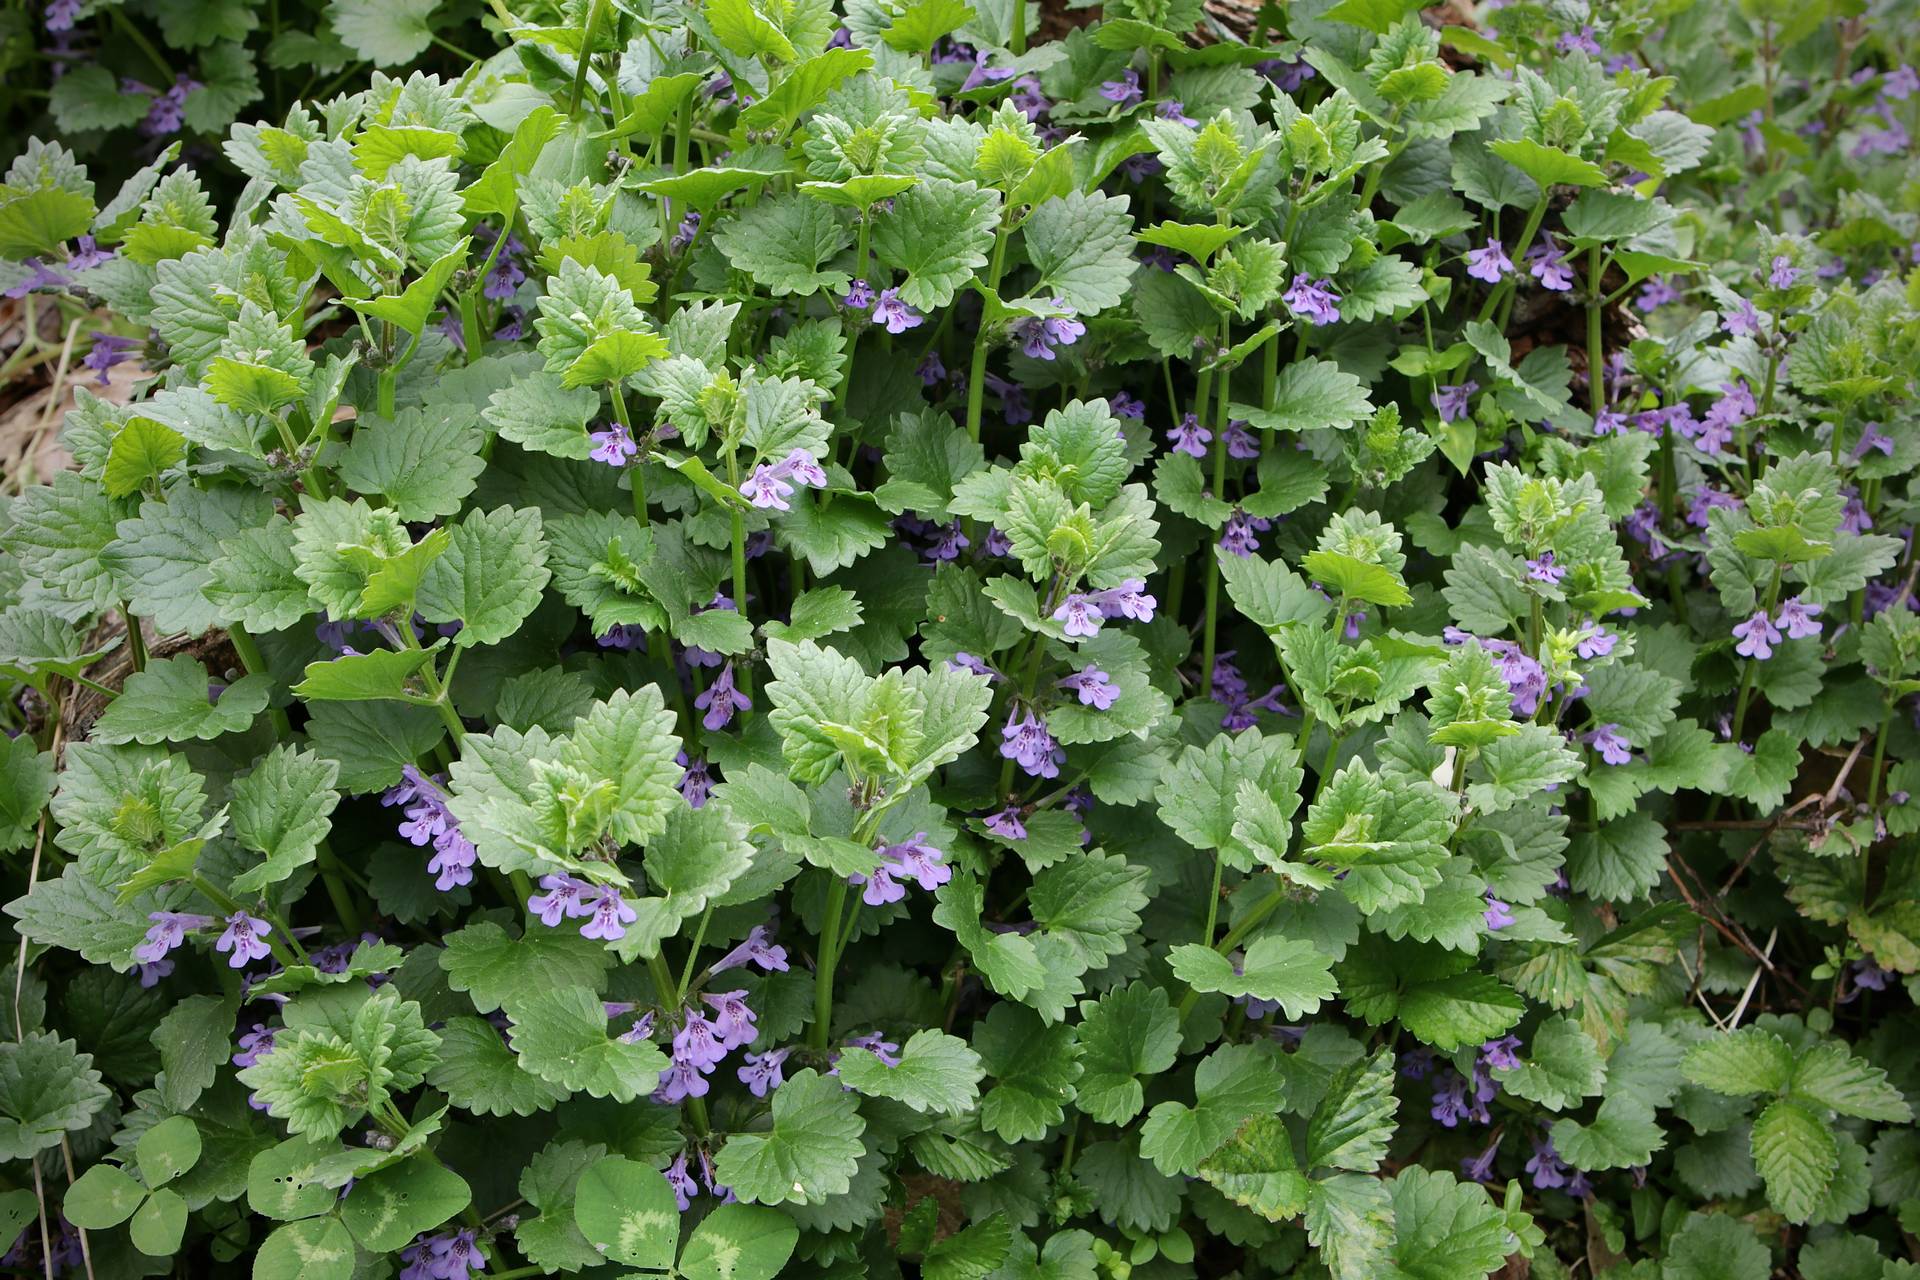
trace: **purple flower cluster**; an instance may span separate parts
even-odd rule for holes
[[[402,768],[402,781],[383,793],[382,804],[402,806],[407,820],[399,826],[398,832],[416,846],[433,845],[435,852],[428,864],[428,871],[436,875],[436,888],[442,892],[472,883],[477,849],[462,833],[455,818],[447,808],[439,777],[424,776],[412,763]]]
[[[1315,280],[1308,272],[1297,273],[1282,300],[1296,317],[1309,324],[1321,326],[1337,323],[1341,317],[1338,306],[1342,296],[1334,290],[1330,280],[1323,278]]]
[[[420,1236],[400,1251],[400,1260],[405,1264],[399,1274],[399,1280],[460,1280],[486,1269],[486,1260],[474,1228],[463,1228],[456,1231]]]
[[[613,942],[625,936],[626,926],[638,920],[638,912],[626,903],[616,887],[583,881],[565,873],[551,873],[541,876],[540,887],[545,892],[531,896],[527,907],[549,928],[559,927],[563,919],[585,919],[579,931],[583,937]]]
[[[1002,757],[1013,760],[1032,777],[1052,778],[1059,776],[1059,766],[1065,759],[1065,751],[1050,734],[1044,721],[1030,708],[1023,709],[1017,704],[1011,708],[1002,733],[1003,740],[999,749]]]
[[[1068,638],[1084,638],[1096,635],[1104,621],[1119,617],[1145,622],[1152,621],[1157,602],[1154,596],[1145,593],[1145,582],[1140,579],[1127,579],[1117,587],[1095,592],[1070,594],[1052,613],[1053,620],[1061,623]]]
[[[1736,651],[1741,656],[1763,661],[1772,657],[1774,647],[1786,638],[1795,639],[1816,637],[1822,633],[1818,618],[1823,606],[1804,602],[1798,595],[1782,603],[1776,615],[1771,618],[1764,609],[1757,610],[1748,618],[1732,627],[1732,635],[1737,640]]]
[[[952,868],[946,863],[943,851],[929,844],[927,832],[916,832],[909,840],[878,846],[879,865],[869,874],[849,875],[849,883],[863,888],[862,901],[870,906],[879,906],[902,900],[906,894],[906,886],[900,880],[910,878],[929,893],[951,880]]]
[[[872,323],[884,327],[889,334],[899,334],[924,323],[924,316],[900,298],[898,288],[889,287],[876,293],[866,280],[853,280],[841,298],[841,303],[848,311],[870,311]]]
[[[1021,344],[1023,352],[1030,358],[1051,361],[1056,358],[1054,347],[1072,345],[1087,332],[1086,325],[1073,318],[1073,313],[1062,298],[1056,297],[1051,300],[1054,307],[1067,312],[1064,316],[1048,318],[1032,317],[1022,320],[1015,326],[1014,337]]]
[[[1443,637],[1447,644],[1477,643],[1494,658],[1496,669],[1510,689],[1512,716],[1521,719],[1531,718],[1538,710],[1541,700],[1548,690],[1545,669],[1516,642],[1475,637],[1452,625],[1443,629]]]
[[[691,1004],[680,1010],[671,1044],[670,1063],[654,1095],[657,1101],[671,1105],[690,1097],[704,1097],[710,1088],[707,1078],[733,1049],[750,1045],[757,1035],[755,1014],[745,1001],[745,989],[716,993],[704,993],[700,998],[710,1012]]]
[[[682,1151],[663,1173],[674,1192],[678,1209],[684,1213],[691,1207],[691,1197],[700,1194],[700,1187],[690,1171],[687,1153]],[[705,1149],[699,1149],[697,1156],[702,1180],[708,1193],[718,1198],[721,1203],[733,1203],[736,1198],[730,1187],[718,1181],[711,1157]]]
[[[1259,698],[1252,698],[1248,683],[1234,662],[1235,651],[1229,650],[1216,655],[1213,669],[1212,700],[1226,708],[1221,727],[1229,733],[1238,733],[1257,725],[1256,712],[1263,711],[1281,715],[1288,714],[1288,709],[1279,702],[1278,697],[1285,685],[1274,684]]]
[[[824,488],[827,483],[827,476],[816,458],[804,449],[794,448],[777,463],[757,465],[747,480],[741,483],[738,490],[756,508],[790,511],[790,504],[785,500],[795,492],[792,480],[809,487]]]

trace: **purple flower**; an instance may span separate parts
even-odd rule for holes
[[[739,1079],[755,1097],[763,1098],[784,1083],[782,1068],[785,1061],[793,1050],[789,1047],[757,1054],[748,1052],[736,1073]]]
[[[1508,904],[1496,898],[1490,892],[1484,895],[1485,908],[1483,912],[1483,918],[1486,928],[1491,931],[1496,931],[1514,924],[1516,920]]]
[[[1128,68],[1123,71],[1121,79],[1102,82],[1098,91],[1100,96],[1122,108],[1132,107],[1143,99],[1138,71]]]
[[[1882,968],[1870,957],[1852,962],[1852,975],[1855,985],[1861,989],[1879,992],[1886,989],[1890,976],[1888,971]]]
[[[453,1233],[417,1236],[413,1243],[400,1251],[400,1259],[407,1264],[399,1274],[401,1280],[463,1280],[471,1274],[485,1270],[486,1263],[473,1228],[464,1228]]]
[[[1241,420],[1232,420],[1228,423],[1223,439],[1228,457],[1248,460],[1260,457],[1260,445],[1249,429],[1249,424]]]
[[[1605,763],[1611,765],[1624,765],[1631,761],[1631,743],[1622,735],[1618,724],[1604,723],[1585,736],[1586,742],[1597,750]]]
[[[510,305],[502,309],[500,321],[494,332],[494,339],[506,342],[516,342],[522,339],[524,335],[525,309]]]
[[[1471,397],[1481,389],[1477,381],[1470,380],[1461,384],[1439,385],[1430,397],[1431,403],[1438,412],[1443,423],[1451,423],[1465,419],[1469,415]]]
[[[1199,123],[1196,119],[1185,114],[1183,103],[1177,99],[1166,99],[1156,106],[1155,113],[1158,118],[1190,128],[1196,128]]]
[[[5,296],[14,299],[25,298],[29,293],[41,290],[57,290],[66,288],[71,282],[70,278],[58,270],[45,264],[39,258],[29,258],[21,265],[31,270],[28,278],[6,290]]]
[[[1055,741],[1042,721],[1029,709],[1023,713],[1016,706],[1009,714],[999,752],[1003,757],[1014,760],[1031,776],[1047,778],[1058,777],[1060,763],[1065,757],[1065,752]]]
[[[1212,432],[1201,425],[1197,415],[1191,412],[1184,415],[1180,422],[1167,432],[1173,451],[1187,454],[1196,458],[1204,458],[1207,453],[1207,446],[1212,440]]]
[[[1120,696],[1120,687],[1111,681],[1110,677],[1096,666],[1090,665],[1080,671],[1058,681],[1056,687],[1077,694],[1081,703],[1101,711],[1107,711]]]
[[[1539,242],[1526,255],[1530,272],[1546,289],[1563,292],[1571,290],[1574,278],[1572,271],[1560,250],[1549,237]]]
[[[1260,546],[1256,533],[1265,531],[1271,527],[1271,521],[1266,518],[1248,515],[1236,507],[1224,525],[1218,543],[1221,549],[1241,558],[1249,557]]]
[[[957,560],[962,550],[971,545],[971,540],[964,535],[962,523],[958,518],[943,526],[938,526],[939,532],[933,542],[920,553],[928,562],[936,564]]]
[[[686,1153],[684,1151],[677,1155],[663,1173],[674,1193],[678,1209],[683,1213],[690,1208],[691,1197],[699,1193],[699,1187],[689,1172]]]
[[[755,1016],[751,1008],[745,1003],[746,990],[740,989],[721,993],[704,993],[701,998],[714,1012],[713,1025],[723,1047],[729,1049],[749,1045],[756,1036]]]
[[[1791,258],[1786,255],[1777,255],[1772,258],[1768,271],[1767,282],[1770,287],[1777,290],[1784,290],[1792,287],[1800,275],[1800,270],[1793,265]]]
[[[1481,1049],[1481,1062],[1489,1069],[1513,1070],[1522,1065],[1518,1053],[1521,1043],[1518,1037],[1509,1035],[1482,1043]]]
[[[1000,678],[994,669],[981,659],[964,651],[957,651],[946,663],[948,670],[958,672],[968,672],[992,680]]]
[[[142,345],[139,340],[109,333],[95,331],[89,352],[82,362],[84,366],[96,372],[98,385],[105,386],[110,382],[109,371]]]
[[[589,439],[595,444],[588,457],[614,467],[623,467],[629,459],[637,456],[639,449],[625,425],[615,422],[600,431],[590,433]]]
[[[600,886],[593,897],[583,900],[582,906],[587,908],[588,919],[579,930],[582,936],[590,939],[614,941],[626,936],[626,925],[637,921],[638,914],[636,909],[626,904],[617,888],[610,885]]]
[[[887,1040],[877,1031],[849,1039],[845,1043],[845,1047],[865,1049],[873,1054],[884,1066],[891,1068],[898,1067],[901,1063],[898,1044]]]
[[[678,225],[669,243],[670,250],[676,252],[682,251],[689,247],[698,233],[702,221],[700,213],[696,210],[687,212]]]
[[[67,268],[76,272],[83,272],[117,257],[118,249],[100,249],[93,235],[81,235],[76,237],[74,250],[70,253],[65,264]]]
[[[1144,421],[1146,406],[1143,401],[1122,389],[1109,398],[1110,413],[1118,417],[1130,418],[1135,421]]]
[[[1525,1170],[1535,1188],[1541,1190],[1561,1188],[1567,1185],[1569,1171],[1558,1155],[1550,1138],[1544,1136],[1533,1142],[1533,1156],[1526,1162]]]
[[[789,511],[791,506],[786,500],[794,491],[794,486],[786,481],[779,473],[776,465],[761,464],[756,466],[746,481],[741,483],[739,490],[755,508]]]
[[[841,304],[849,310],[866,310],[873,306],[875,298],[874,291],[865,279],[856,279],[851,281],[847,290],[841,296]]]
[[[1303,271],[1295,276],[1290,287],[1283,296],[1283,301],[1295,316],[1312,325],[1326,325],[1338,322],[1340,315],[1337,305],[1342,297],[1334,291],[1330,280],[1323,278],[1316,280]]]
[[[1473,1117],[1473,1107],[1468,1098],[1468,1081],[1458,1072],[1448,1068],[1435,1078],[1429,1115],[1445,1127],[1454,1128]]]
[[[1021,320],[1015,329],[1015,336],[1022,344],[1024,353],[1031,358],[1051,361],[1055,359],[1055,346],[1073,345],[1086,331],[1086,325],[1073,318],[1063,299],[1056,297],[1051,301],[1056,308],[1069,311],[1066,316],[1049,318],[1031,317]]]
[[[44,9],[44,25],[49,32],[69,32],[73,30],[83,8],[84,0],[49,0]]]
[[[1095,593],[1092,598],[1106,619],[1122,617],[1141,622],[1150,622],[1154,616],[1157,600],[1144,592],[1145,584],[1143,579],[1128,578],[1117,587]]]
[[[507,301],[512,299],[526,278],[526,273],[519,263],[519,255],[525,252],[526,247],[516,236],[509,232],[497,255],[483,288],[483,296],[494,301]]]
[[[1016,80],[1007,101],[1033,121],[1037,121],[1047,114],[1053,104],[1043,95],[1038,79],[1030,74]]]
[[[1467,273],[1470,277],[1495,285],[1513,270],[1513,264],[1499,239],[1488,239],[1481,248],[1469,251],[1466,255]]]
[[[1738,642],[1736,652],[1742,656],[1763,660],[1769,659],[1772,655],[1774,645],[1781,643],[1783,637],[1763,609],[1754,612],[1750,618],[1732,627],[1732,634]]]
[[[1548,584],[1557,584],[1565,578],[1567,570],[1556,563],[1555,554],[1550,550],[1546,550],[1537,558],[1527,560],[1528,577],[1533,580]]]
[[[1061,623],[1066,636],[1070,638],[1092,637],[1099,631],[1105,616],[1094,596],[1075,593],[1068,596],[1052,615],[1053,620]]]
[[[701,1070],[689,1062],[683,1061],[676,1056],[670,1062],[668,1069],[662,1073],[658,1087],[652,1097],[664,1105],[674,1105],[688,1097],[703,1097],[710,1091],[710,1086]]]
[[[875,323],[883,326],[889,334],[899,334],[924,323],[924,316],[899,298],[898,288],[887,288],[880,293],[873,306],[872,317]]]
[[[1650,314],[1661,307],[1678,300],[1682,295],[1666,277],[1655,275],[1648,278],[1643,284],[1635,302],[1636,308],[1644,314]]]
[[[905,899],[906,888],[893,877],[895,868],[883,861],[870,874],[854,873],[848,877],[850,884],[863,888],[862,901],[869,906],[880,906]]]
[[[728,1046],[715,1023],[699,1010],[687,1009],[672,1041],[672,1057],[675,1063],[682,1063],[703,1071],[713,1069],[727,1055]]]
[[[751,699],[735,687],[733,660],[728,660],[708,688],[695,699],[695,707],[705,711],[702,723],[708,730],[718,730],[731,723],[737,711],[746,711],[752,708]]]
[[[1460,1163],[1464,1176],[1470,1181],[1487,1184],[1493,1180],[1493,1167],[1500,1145],[1500,1136],[1497,1132],[1495,1137],[1479,1155],[1462,1159]]]
[[[947,865],[942,851],[926,843],[928,833],[916,832],[908,841],[884,846],[879,851],[882,858],[897,865],[901,872],[912,877],[922,889],[930,892],[949,881],[952,875],[951,867]]]
[[[215,951],[222,953],[232,952],[228,967],[238,969],[270,955],[270,947],[263,939],[272,932],[272,926],[266,921],[250,916],[242,909],[226,917],[226,928],[215,942]]]
[[[983,824],[987,830],[1007,840],[1018,841],[1026,839],[1028,832],[1021,818],[1021,810],[1016,806],[1010,805],[987,817]]]
[[[1602,627],[1595,626],[1583,632],[1576,645],[1576,651],[1579,657],[1589,660],[1610,655],[1617,642],[1617,637]]]
[[[1796,595],[1782,603],[1775,621],[1789,639],[1796,639],[1816,637],[1821,634],[1821,625],[1816,616],[1822,612],[1822,605],[1805,603]]]
[[[1032,421],[1032,410],[1025,390],[1021,386],[992,374],[987,374],[984,380],[986,388],[1000,398],[1002,415],[1009,425],[1023,425]]]
[[[241,1034],[237,1039],[237,1049],[230,1059],[233,1066],[243,1068],[252,1066],[274,1050],[276,1031],[256,1021],[249,1031]]]
[[[784,947],[774,944],[770,930],[766,925],[755,925],[744,940],[713,965],[709,972],[715,974],[750,963],[766,972],[785,972],[789,970],[788,958]]]
[[[691,808],[700,809],[708,802],[714,783],[708,763],[701,757],[690,757],[683,749],[676,758],[683,768],[683,775],[677,786]]]
[[[929,351],[916,368],[916,373],[921,379],[924,387],[931,388],[947,376],[947,371],[937,352]]]
[[[1876,450],[1889,457],[1894,455],[1896,443],[1892,437],[1881,429],[1881,424],[1870,422],[1863,424],[1860,438],[1852,452],[1852,457],[1857,461],[1864,457],[1867,452]]]
[[[594,887],[565,873],[550,873],[542,876],[539,886],[547,892],[530,897],[526,906],[549,928],[558,927],[563,918],[575,918],[587,914],[591,909],[586,903],[585,897]]]
[[[398,832],[416,846],[434,845],[435,854],[428,864],[428,871],[437,876],[436,888],[443,892],[472,882],[477,849],[461,832],[458,823],[446,805],[444,794],[437,782],[410,764],[402,768],[402,781],[383,794],[383,805],[402,805],[407,820],[398,827]]]
[[[1594,57],[1602,56],[1603,50],[1595,39],[1595,28],[1589,24],[1583,24],[1578,30],[1562,33],[1556,41],[1556,51],[1563,54],[1582,52]]]
[[[162,961],[170,951],[184,944],[186,931],[211,926],[215,921],[213,917],[189,913],[160,911],[149,913],[150,924],[143,942],[134,949],[133,958],[144,964],[156,964]]]
[[[1751,301],[1742,298],[1736,305],[1735,309],[1724,316],[1722,322],[1723,327],[1729,335],[1759,338],[1762,331],[1761,316]]]

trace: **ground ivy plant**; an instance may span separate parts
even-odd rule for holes
[[[1920,803],[1920,559],[1913,546],[1920,325],[1920,88],[1912,13],[1887,3],[1295,3],[1228,20],[1190,0],[1060,8],[999,0],[494,0],[447,72],[354,69],[201,147],[83,165],[68,135],[22,143],[0,187],[0,267],[34,338],[72,466],[0,485],[0,836],[9,938],[0,1062],[0,1264],[20,1274],[434,1280],[535,1275],[1110,1280],[1219,1276],[1889,1280],[1920,1274]],[[444,48],[435,5],[331,3],[338,39],[381,67]],[[136,36],[166,5],[49,7]],[[205,33],[248,38],[254,7],[227,4]]]

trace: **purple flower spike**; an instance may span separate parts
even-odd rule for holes
[[[752,708],[751,699],[736,688],[733,662],[729,659],[709,687],[695,699],[695,707],[704,711],[703,724],[708,730],[718,730],[731,723],[737,711],[746,711]]]
[[[1175,427],[1170,428],[1167,434],[1173,450],[1198,458],[1204,458],[1207,453],[1207,447],[1212,439],[1212,432],[1201,425],[1197,415],[1188,412]]]
[[[1303,272],[1296,275],[1290,287],[1283,296],[1283,301],[1295,316],[1307,323],[1318,326],[1336,323],[1340,318],[1338,306],[1342,296],[1334,291],[1330,280],[1323,278],[1317,280]]]
[[[1816,637],[1821,634],[1821,625],[1817,618],[1823,607],[1817,604],[1803,603],[1798,595],[1782,603],[1775,621],[1789,639],[1796,639]]]
[[[436,888],[443,893],[472,882],[478,850],[461,832],[457,821],[445,804],[445,796],[437,779],[425,776],[413,765],[402,768],[402,781],[383,795],[382,804],[403,806],[407,821],[400,825],[398,832],[416,846],[434,845],[435,853],[428,863],[428,871],[436,876]]]
[[[622,467],[639,453],[638,446],[625,426],[617,422],[600,431],[590,433],[589,438],[595,444],[589,456],[593,460],[615,467]]]
[[[211,926],[215,921],[213,917],[191,913],[162,911],[149,913],[150,926],[142,943],[133,950],[133,957],[142,964],[159,964],[172,950],[184,944],[186,931]]]
[[[1549,239],[1544,239],[1533,247],[1527,254],[1529,271],[1542,286],[1549,290],[1563,292],[1570,291],[1574,281],[1574,275],[1561,250]]]
[[[1482,247],[1466,253],[1467,274],[1471,277],[1494,285],[1513,271],[1513,264],[1499,239],[1489,239]]]
[[[1584,739],[1598,751],[1604,763],[1611,765],[1622,765],[1631,761],[1631,744],[1620,732],[1620,725],[1608,723],[1599,726]]]
[[[755,1097],[763,1098],[784,1083],[782,1071],[783,1064],[793,1050],[789,1047],[769,1051],[761,1054],[747,1053],[744,1058],[744,1065],[738,1068],[736,1073],[739,1079]]]
[[[239,969],[255,961],[267,958],[272,951],[264,940],[272,931],[272,927],[267,921],[248,915],[243,909],[226,917],[226,928],[214,944],[217,952],[230,953],[229,968]]]
[[[1773,646],[1781,643],[1783,638],[1764,610],[1756,610],[1748,620],[1733,627],[1732,634],[1738,641],[1736,652],[1742,656],[1766,661],[1772,656]]]
[[[1018,841],[1026,839],[1028,832],[1022,820],[1019,807],[1010,805],[1005,808],[987,817],[983,824],[987,830],[1007,840]]]
[[[1000,752],[1003,757],[1014,760],[1031,776],[1047,778],[1057,777],[1065,754],[1052,737],[1044,723],[1029,710],[1023,713],[1016,707],[1010,713],[1004,729]]]
[[[1491,893],[1487,893],[1484,898],[1485,906],[1483,917],[1487,930],[1494,931],[1503,929],[1515,923],[1516,919],[1508,904],[1494,897]]]
[[[880,293],[873,306],[872,317],[875,323],[883,326],[889,334],[899,334],[924,323],[924,316],[899,298],[898,288],[888,288]]]
[[[1098,666],[1088,666],[1079,672],[1058,681],[1056,687],[1077,694],[1081,703],[1101,711],[1107,711],[1120,696],[1120,688]]]
[[[1463,420],[1469,415],[1472,396],[1480,390],[1480,385],[1475,381],[1470,380],[1464,383],[1438,386],[1430,399],[1444,424]]]

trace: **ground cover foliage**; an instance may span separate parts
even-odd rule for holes
[[[45,1275],[890,1277],[993,1280],[1262,1276],[1894,1280],[1919,1271],[1920,727],[1913,380],[1920,352],[1913,17],[1899,6],[1769,0],[1441,7],[1364,0],[1213,11],[1179,0],[1062,10],[990,0],[740,0],[274,6],[232,1],[167,47],[349,49],[279,115],[244,94],[182,131],[50,105],[56,132],[22,144],[0,190],[0,273],[34,331],[57,326],[71,468],[0,499],[0,830],[9,966],[0,977],[0,1230],[14,1271]],[[182,34],[178,7],[53,4],[36,31]],[[95,394],[136,364],[135,396]]]

